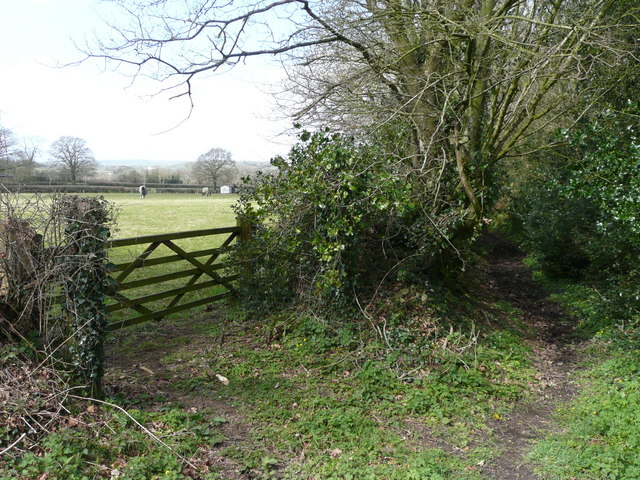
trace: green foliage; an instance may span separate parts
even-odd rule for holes
[[[106,201],[100,198],[88,198],[69,196],[61,198],[60,206],[62,213],[68,222],[64,230],[66,238],[66,248],[60,260],[64,270],[63,281],[66,298],[64,307],[72,320],[70,331],[74,338],[69,347],[74,369],[80,381],[90,386],[90,394],[99,398],[102,394],[101,383],[103,374],[104,352],[104,339],[106,332],[108,312],[105,303],[105,294],[112,281],[109,275],[109,267],[105,242],[109,239],[110,233],[109,225],[113,217],[112,209]]]
[[[573,131],[562,132],[563,139],[568,142],[568,146],[551,152],[558,160],[520,194],[518,213],[525,228],[527,245],[542,262],[541,266],[548,272],[554,274],[571,274],[589,267],[593,270],[605,270],[616,273],[626,273],[635,268],[640,250],[640,222],[637,217],[640,210],[640,197],[634,193],[640,189],[640,147],[637,143],[639,128],[636,118],[640,110],[637,104],[629,103],[625,112],[618,113],[606,112],[597,120]]]
[[[467,413],[488,413],[488,403],[497,400],[515,401],[526,397],[526,383],[534,373],[529,366],[529,349],[519,337],[506,331],[497,331],[484,336],[474,348],[459,352],[444,349],[434,349],[430,357],[432,363],[428,375],[414,381],[415,387],[407,392],[405,409],[412,414],[428,414],[433,417],[440,419],[463,416]],[[455,332],[445,337],[448,343],[453,345],[463,336]]]
[[[640,323],[640,311],[636,308],[629,308],[629,301],[621,294],[621,290],[633,290],[632,295],[637,295],[637,291],[626,282],[630,281],[629,277],[624,277],[617,282],[615,277],[604,278],[599,281],[589,278],[579,282],[560,279],[549,278],[540,273],[536,275],[537,279],[547,290],[554,292],[551,297],[562,305],[564,310],[573,317],[579,320],[577,334],[585,338],[591,338],[600,332],[613,330],[623,332],[630,335],[636,335],[636,328]]]
[[[413,182],[409,180],[400,162],[382,153],[374,146],[358,144],[346,137],[326,131],[311,133],[304,131],[299,138],[300,142],[292,148],[287,158],[276,158],[272,162],[278,169],[278,174],[262,176],[251,181],[252,189],[241,196],[237,209],[238,215],[258,225],[253,240],[236,253],[241,263],[253,262],[255,268],[244,279],[245,292],[255,299],[269,303],[286,301],[296,297],[337,306],[356,288],[368,287],[411,254],[419,254],[424,265],[443,248],[446,223],[436,229],[422,215]]]
[[[353,398],[363,402],[375,402],[384,400],[393,401],[394,397],[403,391],[402,384],[388,367],[388,366],[378,362],[367,361],[356,374],[358,385],[353,394]]]
[[[579,377],[581,388],[577,398],[557,409],[558,432],[538,443],[531,455],[541,477],[552,479],[630,479],[640,477],[640,462],[636,453],[640,448],[640,356],[640,331],[636,328],[640,320],[638,312],[622,308],[604,295],[616,290],[616,284],[608,285],[610,278],[599,284],[553,279],[537,274],[538,280],[548,289],[554,291],[553,299],[562,304],[564,310],[579,320],[578,333],[591,340],[586,351],[587,359]]]
[[[287,344],[302,351],[306,354],[323,354],[338,348],[352,349],[358,347],[359,330],[361,326],[356,322],[343,319],[338,320],[334,318],[331,322],[320,318],[316,318],[308,316],[301,316],[294,330],[291,331],[287,337]]]
[[[182,457],[191,457],[203,444],[212,447],[221,441],[224,437],[219,428],[220,416],[208,421],[202,413],[189,413],[175,406],[168,406],[161,412],[128,411],[138,422],[150,426],[156,436],[164,439],[171,449],[159,444],[120,411],[107,409],[102,411],[100,420],[85,413],[72,416],[66,423],[71,426],[49,434],[40,442],[39,454],[27,453],[21,457],[9,456],[0,471],[0,479],[24,480],[36,478],[44,472],[48,474],[47,478],[53,480],[86,480],[105,477],[117,477],[129,480],[182,480],[190,478],[182,472],[185,467]]]
[[[607,268],[612,271],[625,273],[637,266],[637,261],[640,250],[640,196],[636,195],[640,188],[640,146],[637,142],[640,129],[637,120],[630,115],[637,116],[640,111],[640,107],[636,104],[629,104],[627,110],[621,114],[605,113],[602,119],[591,124],[571,137],[579,161],[562,189],[563,195],[568,198],[583,199],[596,206],[597,210],[591,222],[599,237],[589,245],[590,257],[596,268]],[[608,248],[603,252],[601,246],[605,241]]]
[[[24,456],[23,475],[18,469],[15,458],[0,473],[17,480],[38,478],[34,472],[48,470],[51,479],[108,477],[116,468],[123,478],[186,479],[192,475],[176,454],[182,455],[203,468],[210,468],[196,471],[205,479],[229,476],[228,470],[216,477],[214,466],[220,464],[250,478],[387,479],[481,479],[479,464],[490,461],[492,454],[476,436],[498,421],[494,415],[503,415],[517,399],[523,398],[532,379],[526,344],[511,330],[486,331],[477,337],[471,325],[474,310],[466,309],[467,320],[454,320],[433,292],[412,288],[391,291],[381,302],[384,308],[371,308],[371,321],[383,328],[382,316],[387,318],[386,331],[391,347],[374,333],[369,322],[326,319],[286,310],[250,323],[253,313],[217,320],[215,332],[233,332],[226,341],[206,350],[192,347],[164,353],[161,364],[170,364],[174,375],[171,385],[175,397],[199,395],[214,402],[233,403],[236,415],[228,419],[230,432],[238,432],[232,422],[242,421],[252,432],[223,442],[219,412],[202,410],[195,413],[167,403],[165,398],[142,394],[133,398],[116,400],[137,420],[170,445],[175,454],[153,441],[127,416],[116,410],[100,409],[100,419],[82,417],[83,423],[70,428],[59,426],[41,456]],[[164,344],[166,332],[149,326],[144,342]],[[229,385],[223,385],[211,375],[212,368],[229,379]],[[54,443],[67,447],[66,451],[53,448]],[[225,461],[209,463],[213,457]],[[117,346],[118,355],[126,346]],[[157,382],[159,375],[146,381]],[[183,318],[185,325],[194,320]]]
[[[546,274],[555,277],[582,277],[599,285],[604,317],[612,317],[624,322],[640,310],[640,299],[637,288],[640,271],[637,264],[640,254],[640,181],[640,156],[638,115],[640,106],[629,101],[624,112],[605,112],[596,120],[573,131],[562,133],[569,146],[552,152],[561,161],[539,174],[536,179],[523,189],[516,201],[517,214],[524,228],[525,244]]]
[[[528,348],[516,331],[498,329],[475,337],[471,325],[459,320],[459,330],[450,331],[451,314],[434,306],[435,298],[412,288],[395,291],[376,312],[370,322],[382,322],[378,314],[388,319],[385,330],[390,346],[377,336],[368,322],[327,320],[316,316],[286,312],[270,317],[262,317],[259,325],[252,323],[242,338],[251,343],[237,342],[234,349],[215,352],[210,360],[231,382],[223,391],[204,374],[180,385],[187,392],[197,388],[209,395],[232,399],[248,417],[254,427],[254,438],[259,446],[239,445],[223,453],[260,478],[268,478],[273,473],[262,463],[266,455],[287,466],[277,472],[279,478],[388,479],[425,478],[480,478],[475,466],[490,457],[487,451],[474,445],[461,457],[421,443],[420,436],[411,437],[404,422],[411,421],[452,447],[466,448],[472,444],[473,431],[484,430],[487,419],[494,423],[516,401],[524,397],[533,379]],[[269,341],[255,341],[256,335]],[[440,325],[448,317],[446,329]]]
[[[535,183],[522,190],[523,197],[519,202],[519,215],[524,227],[527,248],[534,252],[539,265],[548,275],[556,277],[567,276],[579,276],[589,264],[589,257],[586,251],[586,245],[594,235],[592,220],[596,210],[595,205],[584,199],[567,199],[562,197],[556,182],[552,181]]]

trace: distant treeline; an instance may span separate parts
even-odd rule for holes
[[[81,184],[56,183],[46,184],[25,184],[2,182],[4,188],[12,192],[33,193],[52,193],[56,192],[67,193],[132,193],[137,194],[140,184],[119,183],[115,182],[111,183],[95,183],[89,182]],[[200,194],[204,185],[171,185],[170,187],[165,184],[154,184],[146,183],[147,188],[156,193],[187,193]]]
[[[60,180],[55,180],[43,182],[41,179],[29,180],[25,180],[17,182],[10,178],[0,179],[5,186],[9,187],[13,185],[19,185],[23,187],[28,185],[39,186],[102,186],[110,188],[113,187],[133,187],[137,188],[143,183],[139,182],[117,182],[101,180],[86,181],[72,185],[68,181]],[[189,184],[185,183],[160,183],[148,182],[144,184],[150,188],[163,188],[169,186],[172,188],[202,188],[209,185],[197,183],[193,183]]]

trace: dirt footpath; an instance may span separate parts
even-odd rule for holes
[[[521,480],[538,479],[526,461],[526,455],[535,440],[539,439],[554,431],[553,414],[559,404],[569,401],[575,393],[576,387],[572,380],[579,358],[580,344],[574,337],[575,322],[563,312],[561,308],[550,300],[540,286],[533,282],[531,272],[522,262],[524,255],[514,245],[495,235],[485,234],[483,240],[488,248],[487,265],[488,288],[495,300],[505,301],[523,312],[523,320],[536,336],[529,342],[534,354],[534,364],[540,375],[540,387],[533,400],[515,408],[509,418],[495,423],[494,433],[495,437],[494,443],[502,454],[484,469],[484,473],[490,478],[498,480]]]

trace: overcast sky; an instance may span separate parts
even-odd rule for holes
[[[200,80],[195,85],[195,108],[188,120],[189,105],[186,100],[169,101],[167,95],[148,97],[159,88],[149,81],[137,81],[131,86],[131,80],[95,62],[76,67],[54,68],[81,58],[73,44],[101,27],[99,8],[107,8],[94,0],[0,0],[0,125],[12,129],[19,139],[36,138],[41,143],[43,154],[39,160],[46,161],[49,144],[62,135],[81,137],[86,140],[98,161],[148,160],[153,163],[193,161],[201,154],[213,147],[228,149],[236,160],[267,160],[288,150],[288,140],[276,136],[290,126],[290,120],[278,119],[267,91],[281,80],[281,72],[276,66],[252,65]]]

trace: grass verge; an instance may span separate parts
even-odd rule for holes
[[[629,311],[623,319],[613,310],[607,296],[606,285],[582,284],[574,282],[557,282],[538,275],[539,280],[549,289],[556,292],[553,297],[564,305],[566,309],[580,320],[579,332],[590,341],[586,354],[588,361],[584,364],[579,377],[580,392],[575,400],[558,408],[556,417],[559,433],[553,434],[537,444],[530,457],[537,465],[537,472],[545,479],[627,479],[640,478],[640,433],[640,334],[637,330],[638,317]]]

